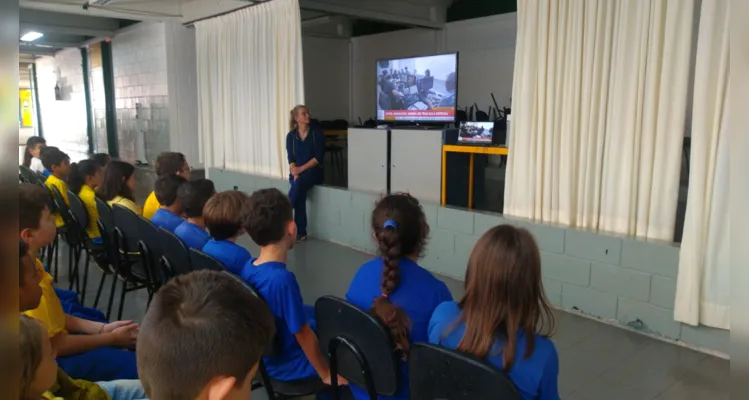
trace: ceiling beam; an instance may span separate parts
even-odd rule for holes
[[[96,37],[102,36],[106,37],[110,37],[114,35],[114,30],[108,30],[83,27],[76,27],[56,25],[38,24],[22,22],[20,24],[20,30],[21,34],[30,31],[35,31],[47,34],[48,33],[53,33],[69,35],[91,36]]]
[[[58,3],[50,1],[38,0],[20,0],[20,6],[22,10],[37,10],[94,17],[98,17],[122,19],[128,19],[142,21],[148,20],[157,21],[163,21],[175,19],[179,20],[181,16],[177,14],[170,13],[169,7],[161,7],[165,10],[151,11],[119,8],[114,5],[105,7],[93,6],[83,9],[82,4]],[[172,4],[170,3],[153,0],[146,3],[155,5],[160,4]]]
[[[73,42],[57,42],[37,40],[33,42],[20,42],[19,45],[21,49],[38,48],[53,48],[57,49],[68,48],[75,48],[79,47],[79,43]]]
[[[398,0],[299,0],[300,8],[304,9],[344,15],[358,18],[412,26],[439,29],[445,27],[446,17],[446,8],[443,3],[416,3]]]
[[[33,57],[36,56],[54,55],[56,53],[57,49],[45,47],[39,47],[25,46],[21,45],[19,48],[19,53]]]

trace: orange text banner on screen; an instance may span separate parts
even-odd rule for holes
[[[450,145],[443,145],[442,150],[442,171],[441,194],[441,205],[446,205],[446,160],[448,152],[463,153],[468,153],[470,156],[469,172],[468,203],[468,209],[472,209],[473,205],[474,171],[474,154],[491,155],[509,155],[508,147],[480,146]]]

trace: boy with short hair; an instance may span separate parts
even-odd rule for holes
[[[61,368],[57,367],[57,371],[55,383],[49,390],[55,396],[66,399],[89,400],[137,400],[145,398],[145,392],[138,380],[119,380],[99,382],[95,383],[79,379],[75,380],[69,377]],[[19,240],[19,311],[23,312],[37,308],[42,300],[41,275],[35,266],[33,257],[29,252],[29,246],[24,240]],[[44,335],[48,334],[45,328]]]
[[[236,243],[237,238],[244,233],[241,213],[245,204],[249,198],[243,191],[226,191],[217,194],[208,200],[203,211],[204,222],[212,238],[203,246],[202,251],[222,262],[226,268],[234,274],[238,274],[251,256],[249,251]]]
[[[94,322],[66,314],[52,284],[53,279],[44,269],[42,262],[37,259],[34,264],[41,277],[42,298],[38,306],[32,310],[26,311],[27,315],[40,321],[44,324],[51,339],[58,352],[58,364],[70,377],[95,381],[100,381],[120,379],[137,379],[137,373],[134,352],[122,348],[133,348],[137,337],[138,324],[131,321],[119,321],[110,323]],[[57,234],[54,220],[47,206],[50,196],[48,189],[32,184],[19,184],[19,232],[19,236],[28,246],[29,254],[37,254],[41,248],[52,242]]]
[[[191,169],[186,160],[184,154],[177,152],[161,152],[157,158],[155,167],[157,176],[160,177],[164,175],[175,174],[189,180]],[[156,196],[155,191],[153,191],[147,198],[143,208],[143,217],[149,220],[154,215],[161,205]]]
[[[173,233],[176,228],[184,222],[182,218],[182,206],[177,194],[179,187],[186,182],[185,178],[172,174],[161,176],[156,180],[154,194],[161,205],[150,219],[152,223],[158,227],[161,227]]]
[[[278,355],[264,358],[264,363],[269,375],[279,381],[289,381],[319,376],[325,384],[330,384],[330,370],[321,352],[316,334],[311,326],[313,310],[303,304],[300,288],[294,274],[286,268],[287,253],[295,244],[297,231],[293,216],[292,206],[288,197],[276,189],[262,189],[253,193],[243,210],[244,228],[250,236],[260,247],[260,255],[255,259],[249,260],[239,273],[240,277],[259,292],[260,296],[266,300],[275,318],[284,322],[277,326],[281,349]],[[346,381],[339,377],[339,382],[344,385]]]
[[[182,184],[178,190],[177,196],[182,206],[183,213],[188,219],[177,227],[174,232],[176,236],[183,240],[188,247],[201,250],[211,238],[210,234],[207,232],[203,215],[203,210],[207,202],[215,193],[215,187],[212,181],[205,179],[200,179],[193,181],[189,181]]]
[[[250,398],[252,380],[257,371],[261,355],[270,344],[275,332],[273,317],[264,302],[256,297],[236,278],[225,272],[203,270],[175,277],[158,291],[148,309],[142,323],[137,355],[138,367],[143,385],[150,399],[217,400],[246,400]]]
[[[50,175],[46,178],[45,185],[51,190],[54,186],[60,192],[66,204],[70,205],[68,197],[68,187],[66,180],[70,172],[70,160],[68,155],[56,147],[46,147],[40,155],[44,168],[50,171]],[[55,222],[57,229],[65,225],[62,217],[59,212],[54,213]]]

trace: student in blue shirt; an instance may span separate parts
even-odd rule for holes
[[[187,181],[184,177],[174,174],[164,175],[158,178],[154,186],[154,192],[161,206],[151,218],[151,222],[158,227],[163,228],[173,233],[176,228],[184,222],[182,218],[182,206],[177,194],[179,187]]]
[[[294,210],[294,220],[297,226],[297,242],[305,241],[307,237],[307,226],[306,203],[307,192],[314,186],[322,183],[324,179],[324,173],[323,168],[325,148],[325,137],[321,130],[310,127],[310,113],[304,105],[297,105],[290,113],[290,123],[291,131],[287,134],[286,141],[287,155],[290,168],[289,180],[291,185],[289,192],[289,197]]]
[[[407,194],[391,194],[381,199],[376,205],[371,218],[373,235],[377,243],[379,256],[361,266],[352,281],[345,298],[353,304],[365,310],[369,310],[388,327],[398,350],[405,360],[411,342],[426,342],[428,322],[435,308],[442,303],[453,299],[446,285],[417,263],[426,245],[429,229],[424,213],[417,199]],[[401,363],[402,384],[393,399],[408,399],[408,385],[406,363]],[[351,390],[357,400],[368,399],[366,389],[352,385]]]
[[[237,238],[244,233],[242,222],[242,210],[249,197],[244,192],[231,190],[218,193],[209,199],[203,210],[203,216],[204,222],[212,238],[203,246],[202,251],[222,262],[227,269],[234,274],[239,275],[244,265],[251,257],[250,251],[235,243]]]
[[[540,254],[535,240],[528,231],[508,225],[500,225],[489,230],[479,239],[470,256],[465,279],[465,293],[460,302],[445,302],[435,310],[429,325],[429,342],[467,353],[486,360],[506,372],[519,391],[523,399],[558,400],[558,380],[559,364],[557,352],[552,341],[548,338],[554,330],[555,320],[545,296],[542,283]]]
[[[288,198],[277,189],[263,189],[253,193],[246,205],[243,213],[245,229],[253,240],[261,247],[259,257],[248,261],[239,274],[242,279],[255,288],[267,303],[276,321],[276,328],[280,344],[279,355],[264,358],[265,366],[269,375],[278,381],[289,381],[319,376],[325,383],[330,384],[330,371],[324,357],[321,353],[317,337],[313,329],[312,308],[304,306],[299,286],[294,274],[286,269],[287,252],[294,247],[296,237],[296,227],[293,221],[291,204]],[[343,379],[338,378],[341,384],[347,383]]]
[[[215,187],[212,181],[207,179],[197,179],[197,180],[185,182],[178,188],[178,197],[179,201],[182,206],[183,214],[188,218],[174,230],[175,235],[182,239],[189,248],[194,248],[200,251],[211,238],[206,229],[203,214],[203,209],[206,203],[215,193]]]

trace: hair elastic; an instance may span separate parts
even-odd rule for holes
[[[397,225],[395,221],[391,220],[387,220],[382,227],[387,228],[389,227],[393,229],[397,229]]]
[[[388,298],[388,294],[384,293],[382,293],[381,296],[382,297],[387,299]]]

